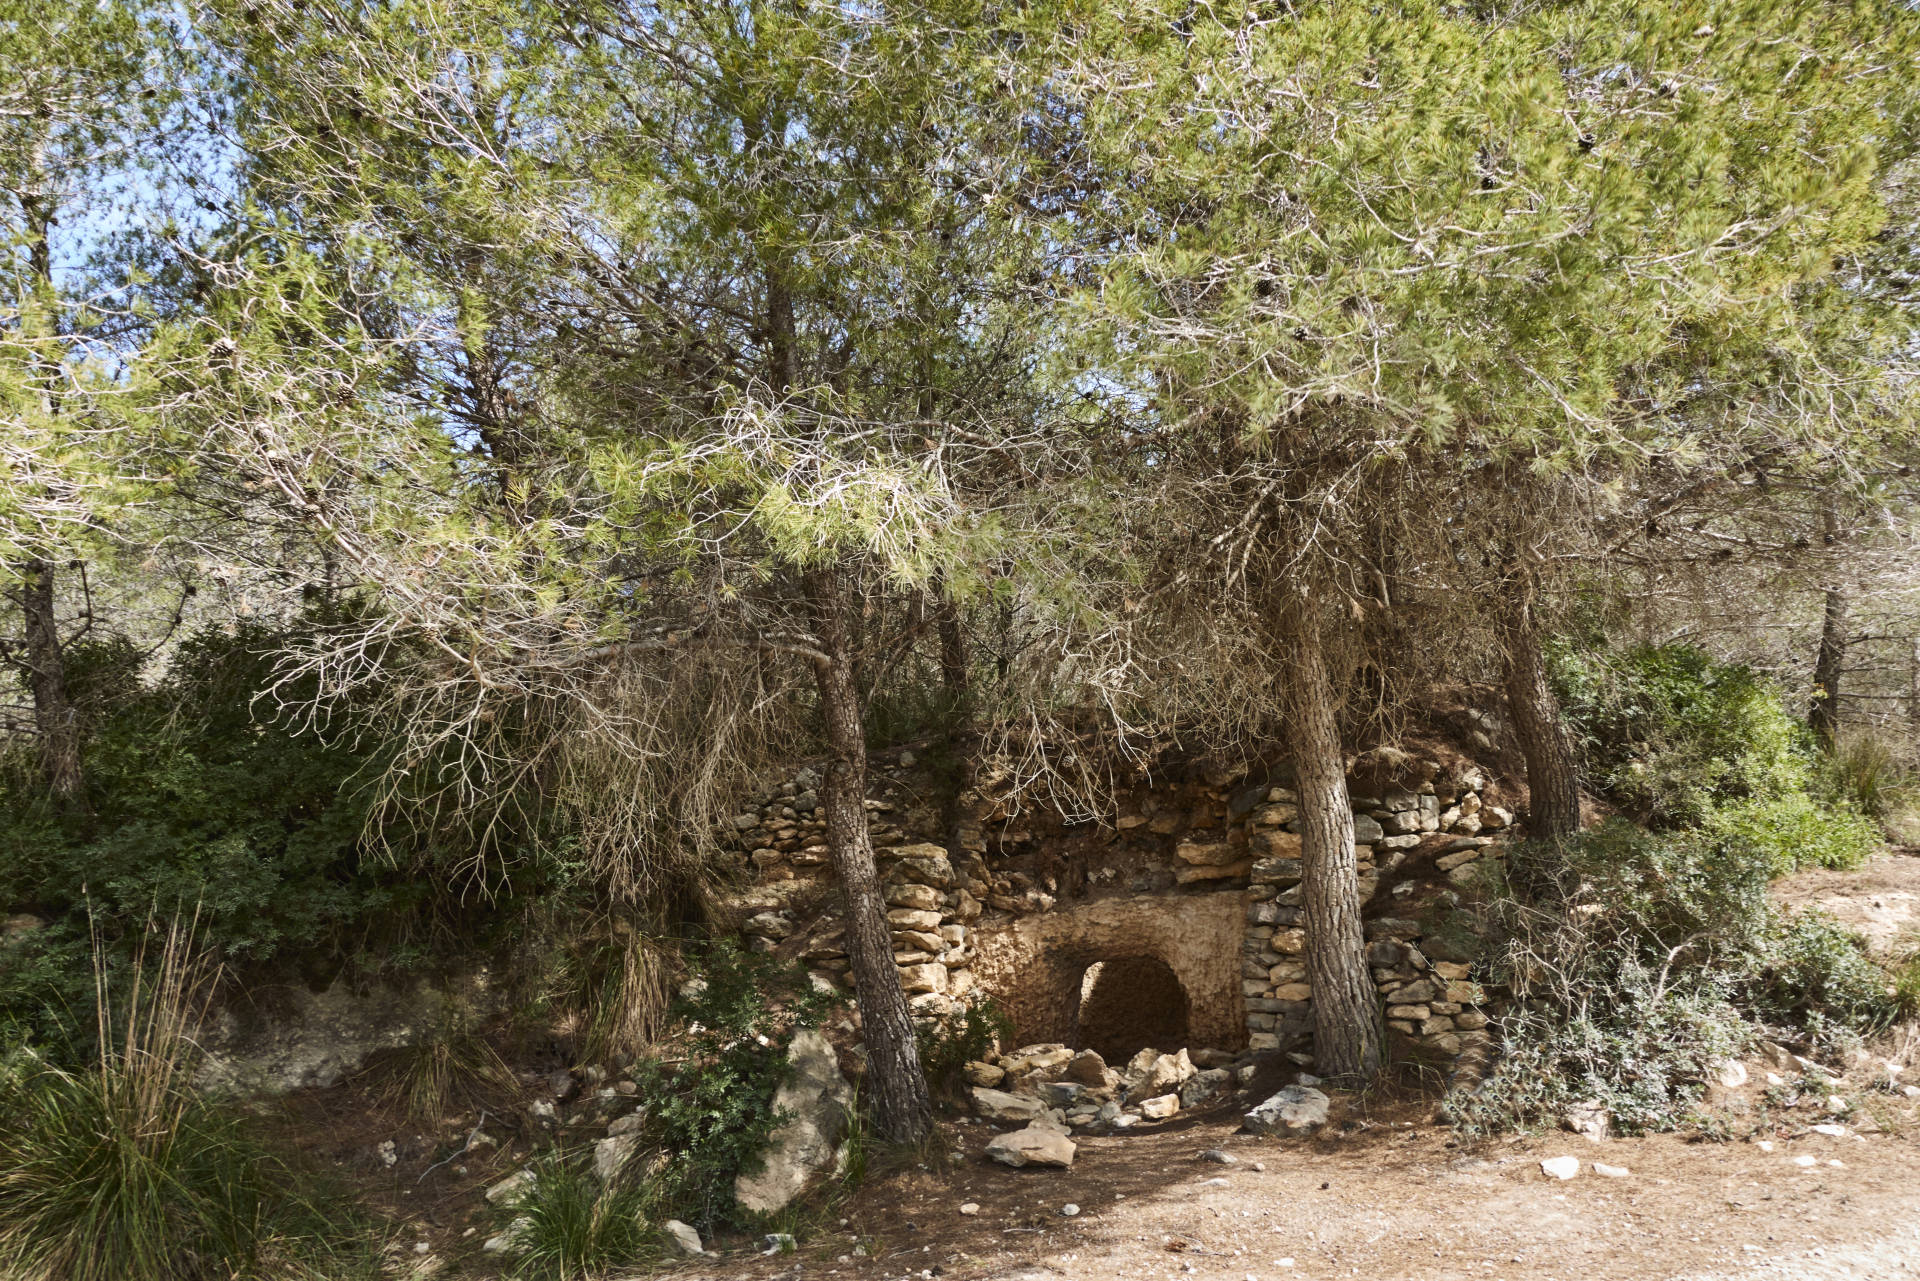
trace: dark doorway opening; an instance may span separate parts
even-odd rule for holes
[[[1097,1051],[1109,1064],[1121,1064],[1145,1047],[1171,1052],[1189,1044],[1189,999],[1182,985],[1168,964],[1151,957],[1134,957],[1089,964],[1082,978],[1077,1022],[1077,1047]]]

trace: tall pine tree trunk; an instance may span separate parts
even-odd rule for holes
[[[25,648],[36,735],[43,772],[53,802],[64,809],[84,806],[84,787],[77,716],[68,694],[64,658],[55,611],[55,567],[45,552],[18,567]],[[32,178],[21,204],[27,235],[28,260],[36,290],[53,319],[55,299],[51,270],[51,229],[55,204],[45,172],[43,149],[36,148],[31,168]],[[35,358],[49,418],[60,412],[59,368],[48,358]]]
[[[1382,1035],[1378,997],[1366,963],[1351,808],[1334,694],[1325,664],[1319,620],[1309,605],[1295,605],[1285,617],[1292,744],[1301,812],[1304,925],[1307,937],[1306,959],[1312,995],[1317,1070],[1328,1077],[1366,1078],[1382,1064]]]
[[[964,856],[967,819],[963,798],[974,781],[974,736],[971,677],[966,641],[958,609],[939,581],[935,581],[934,592],[944,707],[938,756],[942,838],[953,859]]]
[[[1837,740],[1839,702],[1842,693],[1843,671],[1848,649],[1847,629],[1851,604],[1845,591],[1837,587],[1829,587],[1824,594],[1823,622],[1813,675],[1813,694],[1809,708],[1808,721],[1823,746],[1831,752]]]
[[[1530,602],[1522,600],[1511,605],[1502,634],[1505,692],[1512,723],[1526,762],[1529,791],[1529,832],[1534,839],[1557,840],[1578,833],[1581,824],[1578,774],[1571,736],[1562,711],[1547,676],[1539,631]]]
[[[21,597],[26,657],[40,759],[50,795],[60,808],[75,808],[85,804],[78,719],[68,694],[64,661],[55,612],[54,568],[42,559],[23,565]]]
[[[848,622],[849,601],[839,570],[827,568],[808,571],[806,588],[825,661],[815,663],[829,752],[821,791],[831,859],[844,896],[847,944],[867,1054],[866,1091],[877,1133],[891,1142],[914,1142],[927,1135],[931,1124],[931,1104],[906,1000],[893,959],[892,934],[880,888],[866,809],[867,750]]]

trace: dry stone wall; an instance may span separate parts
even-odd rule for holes
[[[1172,972],[1184,998],[1178,1011],[1140,1008],[1134,1028],[1105,1028],[1110,1044],[1181,1019],[1189,1044],[1224,1050],[1297,1050],[1310,1034],[1312,996],[1304,962],[1298,801],[1283,777],[1196,762],[1167,768],[1120,797],[1108,822],[1078,822],[1018,808],[989,781],[963,799],[969,817],[953,850],[934,841],[942,826],[934,781],[910,750],[874,769],[868,802],[903,989],[918,1017],[942,1018],[989,996],[1013,1019],[1015,1043],[1083,1044],[1082,1013],[1104,965],[1152,960]],[[1403,1050],[1418,1046],[1434,1057],[1455,1056],[1485,1042],[1488,995],[1474,980],[1455,889],[1485,861],[1499,859],[1514,816],[1491,799],[1485,774],[1469,764],[1410,763],[1399,783],[1354,797],[1356,840],[1369,958],[1389,1026]],[[809,766],[754,796],[728,824],[746,876],[734,902],[751,945],[799,957],[821,974],[845,981],[844,923],[831,881],[816,771]]]

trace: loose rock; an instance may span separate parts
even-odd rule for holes
[[[1542,1160],[1539,1165],[1543,1175],[1553,1179],[1564,1181],[1576,1178],[1582,1168],[1580,1158],[1573,1156],[1562,1156]]]
[[[698,1231],[683,1221],[672,1219],[663,1224],[664,1229],[678,1247],[684,1252],[691,1255],[703,1255],[705,1251]]]
[[[1064,1134],[1052,1128],[1030,1126],[1024,1129],[1012,1131],[997,1136],[987,1144],[986,1155],[989,1159],[1017,1168],[1032,1166],[1071,1168],[1077,1146]]]
[[[1324,1093],[1311,1087],[1287,1086],[1244,1115],[1244,1128],[1251,1132],[1266,1135],[1308,1133],[1326,1124],[1330,1101]]]

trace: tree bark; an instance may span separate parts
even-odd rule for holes
[[[829,751],[821,793],[831,858],[844,896],[847,944],[867,1054],[866,1088],[876,1132],[889,1141],[907,1143],[923,1139],[931,1127],[931,1104],[907,1003],[893,959],[892,936],[880,887],[866,809],[866,743],[853,667],[846,592],[838,569],[809,570],[805,584],[824,661],[815,665]]]
[[[1319,622],[1308,605],[1293,607],[1285,619],[1293,754],[1301,811],[1303,895],[1307,969],[1312,996],[1317,1071],[1323,1076],[1352,1079],[1368,1077],[1382,1065],[1382,1034],[1378,998],[1366,962],[1353,834],[1354,828],[1334,695],[1326,668]]]
[[[974,735],[971,678],[965,637],[958,610],[939,581],[932,588],[940,647],[940,664],[944,704],[938,762],[943,842],[954,860],[964,857],[967,817],[963,797],[974,781]]]
[[[63,653],[55,615],[54,570],[50,563],[37,559],[22,566],[21,600],[28,672],[40,758],[50,796],[61,808],[76,808],[84,805],[84,786],[77,715],[68,695]]]
[[[1808,714],[1808,721],[1822,745],[1830,752],[1837,741],[1839,702],[1842,693],[1843,671],[1848,645],[1846,632],[1851,605],[1846,592],[1842,588],[1831,587],[1825,590],[1822,628],[1813,675],[1813,692]]]
[[[1581,827],[1579,782],[1572,740],[1561,709],[1547,676],[1538,629],[1530,603],[1514,605],[1503,632],[1504,685],[1509,711],[1526,764],[1529,790],[1529,832],[1534,839],[1557,840],[1575,835]]]
[[[63,809],[84,808],[85,798],[77,716],[68,695],[63,651],[55,611],[55,567],[45,552],[19,565],[24,638],[37,741],[44,776],[53,802]],[[58,322],[51,268],[51,234],[55,204],[45,166],[45,138],[34,147],[29,186],[20,198],[28,245],[29,269],[38,295],[49,310],[49,320]],[[53,418],[60,413],[60,369],[50,358],[36,355],[34,363],[41,380],[46,413]]]

